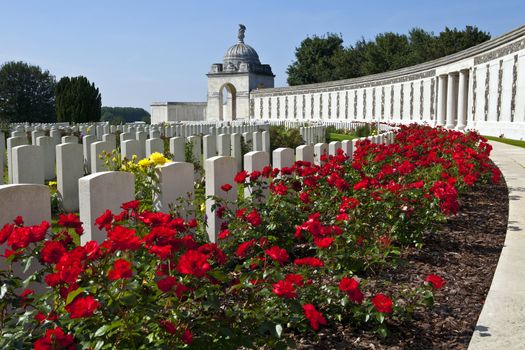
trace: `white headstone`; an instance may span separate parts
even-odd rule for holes
[[[240,171],[242,168],[242,157],[241,138],[241,134],[237,133],[233,133],[232,135],[231,133],[231,156],[235,158],[237,163],[237,171]]]
[[[63,136],[61,140],[63,144],[64,143],[79,143],[79,141],[77,137],[75,136]]]
[[[104,151],[106,153],[111,153],[113,149],[109,142],[103,141],[98,141],[91,144],[91,173],[95,173],[104,171],[109,170],[105,166],[104,158],[100,158]]]
[[[218,156],[230,156],[231,154],[231,136],[227,134],[222,134],[218,135],[217,140]]]
[[[95,225],[96,219],[104,213],[107,208],[115,214],[120,213],[120,206],[124,203],[134,200],[134,174],[127,172],[101,172],[83,177],[79,179],[79,207],[80,219],[84,224],[84,234],[80,237],[82,245],[91,240],[94,240],[100,243],[106,238],[106,234]]]
[[[135,154],[140,161],[140,146],[139,141],[135,140],[126,140],[121,143],[121,155],[122,159],[126,158],[130,162]]]
[[[314,145],[314,163],[317,165],[322,165],[322,163],[321,159],[322,155],[327,154],[328,148],[326,143],[318,143]]]
[[[194,166],[192,163],[180,162],[171,162],[156,168],[159,178],[159,193],[154,195],[154,209],[166,213],[170,211],[170,205],[180,205],[179,211],[182,218],[188,219],[187,213],[194,217],[193,210],[194,189],[194,180],[193,182]],[[184,199],[182,203],[177,200]]]
[[[44,165],[42,148],[35,145],[23,145],[12,148],[12,152],[13,160],[12,159],[13,171],[12,175],[13,177],[13,184],[44,184]]]
[[[329,144],[329,149],[328,154],[334,156],[336,155],[338,148],[339,150],[342,146],[341,147],[341,142],[337,141],[331,141]]]
[[[311,145],[301,145],[296,148],[296,161],[303,161],[313,163],[314,159],[314,147]]]
[[[237,198],[237,185],[233,180],[236,173],[236,162],[234,158],[225,156],[217,156],[205,160],[204,165],[206,189],[205,187],[206,203],[207,231],[210,242],[216,242],[216,238],[221,226],[222,220],[216,216],[216,211],[210,210],[215,203],[215,200],[208,196],[214,196],[225,199],[227,201],[234,202]],[[223,191],[221,188],[224,184],[229,184],[233,187],[227,192]]]
[[[262,171],[265,166],[270,166],[270,160],[269,153],[262,151],[253,151],[245,154],[244,157],[244,169],[249,173],[256,171]],[[249,197],[255,189],[248,185],[244,188],[244,196]],[[262,193],[264,199],[268,196],[268,188],[263,188]],[[263,180],[263,186],[266,187],[267,182]]]
[[[62,203],[63,207],[66,212],[74,212],[78,211],[79,207],[78,179],[84,176],[84,167],[82,145],[78,144],[68,143],[66,144],[60,144],[56,146],[57,168],[57,189],[62,198]]]
[[[147,140],[146,141],[146,155],[144,156],[148,157],[152,154],[157,152],[160,153],[164,153],[164,141],[160,138],[152,138]]]
[[[283,169],[284,168],[288,168],[292,167],[295,161],[295,157],[294,150],[291,148],[278,148],[273,151],[273,168]]]
[[[55,146],[52,138],[47,136],[39,136],[36,140],[36,145],[41,147],[43,156],[44,168],[44,176],[45,180],[50,180],[55,178],[56,159]]]
[[[186,161],[185,156],[185,138],[178,136],[170,139],[170,153],[173,155],[172,160],[176,162],[184,162]]]
[[[208,134],[210,135],[205,135],[203,138],[203,158],[204,160],[208,159],[217,155],[217,149],[216,145],[217,141],[216,140],[216,136],[213,134]]]

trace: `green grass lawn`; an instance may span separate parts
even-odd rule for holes
[[[332,141],[336,141],[351,140],[357,137],[354,135],[340,134],[334,133],[330,133],[329,136],[330,142]]]
[[[499,142],[515,146],[523,148],[525,148],[525,141],[520,140],[516,140],[504,138],[502,138],[491,136],[483,136],[490,140]]]

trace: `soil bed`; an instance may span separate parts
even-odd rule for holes
[[[433,308],[415,312],[413,319],[405,322],[388,324],[390,334],[388,338],[382,339],[370,331],[355,329],[349,325],[328,327],[320,330],[318,339],[311,335],[296,340],[299,349],[467,349],[470,340],[493,276],[505,238],[508,216],[508,190],[503,179],[500,184],[475,185],[469,193],[460,195],[460,208],[457,216],[449,218],[436,233],[427,235],[422,249],[408,248],[405,262],[394,268],[382,271],[375,276],[367,276],[368,283],[374,283],[374,279],[390,281],[394,284],[388,288],[393,292],[396,284],[418,283],[430,273],[434,273],[443,277],[448,283],[442,289],[435,292],[435,304]]]

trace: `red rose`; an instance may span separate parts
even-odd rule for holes
[[[248,176],[248,174],[246,170],[242,170],[244,171],[241,171],[235,175],[234,180],[236,183],[243,184]]]
[[[387,296],[383,294],[380,293],[373,297],[371,301],[374,306],[378,312],[387,313],[392,313],[393,311],[393,303],[391,299]]]
[[[273,246],[269,249],[265,250],[265,254],[269,256],[280,264],[282,265],[283,264],[288,260],[289,256],[286,250],[281,248],[277,246]]]
[[[40,259],[43,263],[48,264],[55,264],[59,262],[61,257],[66,253],[66,250],[62,243],[54,241],[46,241],[40,253]]]
[[[306,304],[302,306],[305,317],[310,321],[311,328],[317,331],[318,330],[320,325],[327,325],[327,321],[321,313],[315,309],[314,305],[310,304]]]
[[[285,280],[299,287],[305,286],[304,285],[304,283],[303,276],[299,274],[288,274],[285,276]]]
[[[46,330],[44,337],[38,339],[34,344],[34,350],[49,350],[60,349],[73,350],[77,348],[74,342],[74,337],[70,334],[65,334],[59,326],[55,328]]]
[[[340,290],[347,293],[349,299],[353,302],[360,304],[363,302],[364,296],[362,292],[360,291],[359,286],[359,282],[352,278],[345,277],[340,281],[339,286],[339,290]]]
[[[185,329],[181,337],[181,340],[186,344],[191,344],[193,341],[193,336],[191,332],[188,328],[185,328]]]
[[[168,320],[162,320],[158,322],[163,326],[163,327],[166,332],[170,334],[175,334],[177,331],[176,325],[172,322]]]
[[[113,220],[113,215],[111,211],[107,209],[106,209],[104,213],[95,220],[95,224],[98,228],[100,230],[109,228],[109,227]]]
[[[94,299],[91,295],[86,296],[88,297],[83,297],[77,296],[74,301],[69,304],[64,308],[68,311],[71,319],[88,317],[92,316],[94,312],[100,305],[100,303]]]
[[[291,298],[296,298],[297,296],[294,285],[290,282],[285,280],[281,280],[271,286],[273,286],[273,293],[280,297]]]
[[[441,277],[434,274],[429,274],[425,279],[425,281],[430,283],[435,289],[439,289],[443,287],[446,283]]]
[[[221,186],[221,190],[225,191],[226,192],[230,191],[232,189],[232,185],[231,185],[227,183],[228,184],[225,184]]]
[[[114,262],[113,269],[110,270],[108,274],[108,279],[112,281],[120,279],[124,279],[131,278],[132,276],[132,271],[131,266],[133,265],[129,262],[123,259],[119,259]]]
[[[14,220],[15,225],[18,226],[22,226],[24,225],[24,221],[22,217],[23,216],[17,216]]]
[[[83,232],[82,223],[80,220],[78,216],[72,213],[65,214],[67,215],[61,214],[59,217],[59,221],[58,219],[57,225],[62,227],[73,228],[80,236]]]
[[[247,250],[253,246],[257,240],[253,239],[252,240],[244,242],[238,245],[238,247],[235,254],[236,256],[241,258],[245,258]]]
[[[120,208],[126,211],[130,210],[134,211],[138,211],[138,209],[140,205],[140,201],[138,200],[133,200],[122,204]]]
[[[116,226],[108,231],[108,239],[112,244],[112,248],[116,250],[136,250],[141,246],[141,242],[140,238],[136,235],[136,231],[131,229],[126,228],[122,226]]]
[[[314,242],[318,248],[323,249],[327,248],[333,243],[334,239],[333,237],[325,237],[323,238],[314,238]]]
[[[306,265],[314,267],[323,267],[324,265],[323,261],[320,260],[320,259],[312,257],[307,257],[305,258],[299,258],[294,260],[294,264],[299,266]]]
[[[256,209],[253,209],[250,213],[246,215],[246,221],[250,223],[252,226],[256,227],[261,224],[262,221],[260,216]]]
[[[7,240],[13,231],[14,227],[13,225],[9,224],[5,224],[0,231],[0,245],[4,244]]]
[[[195,250],[189,250],[180,257],[178,263],[177,267],[177,271],[183,274],[189,274],[193,275],[197,277],[203,277],[206,273],[211,267],[207,260],[208,256]]]
[[[157,245],[153,245],[149,250],[151,253],[157,255],[160,259],[164,260],[171,256],[172,249],[172,245],[161,245],[163,246]]]

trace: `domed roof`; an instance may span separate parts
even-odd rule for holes
[[[226,52],[224,56],[224,64],[227,65],[230,61],[236,66],[240,63],[247,63],[261,65],[259,57],[255,49],[241,41],[240,42],[230,47]]]

